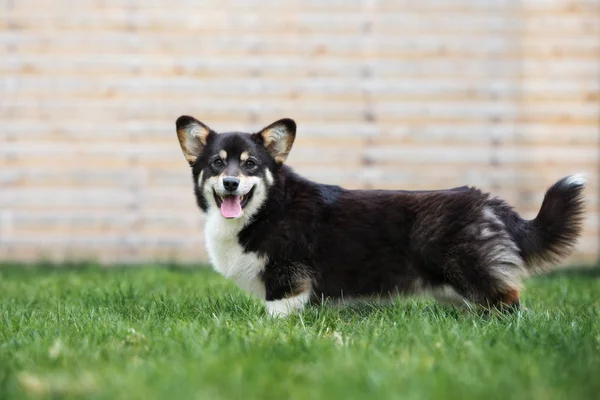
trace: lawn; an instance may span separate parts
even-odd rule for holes
[[[428,300],[402,300],[388,306],[369,304],[346,307],[313,307],[301,315],[278,321],[267,316],[260,303],[245,296],[232,284],[206,269],[145,267],[104,269],[96,267],[68,268],[27,268],[3,265],[0,270],[0,399],[14,398],[193,399],[381,399],[392,398],[415,399],[584,399],[600,397],[600,274],[597,270],[583,273],[560,273],[529,280],[522,300],[528,311],[508,316],[487,316],[440,306]]]

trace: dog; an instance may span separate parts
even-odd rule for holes
[[[538,215],[533,220],[524,220],[504,201],[476,188],[466,186],[445,190],[419,191],[347,190],[338,186],[317,183],[301,177],[284,164],[296,137],[296,123],[289,118],[278,120],[256,133],[217,133],[193,117],[183,115],[176,120],[176,130],[181,149],[192,170],[194,191],[198,206],[206,214],[205,237],[209,258],[215,270],[236,282],[238,286],[265,301],[267,312],[274,316],[285,316],[303,309],[308,303],[330,299],[388,297],[432,292],[435,297],[461,301],[488,309],[519,310],[523,278],[533,273],[546,271],[558,263],[573,250],[581,230],[584,210],[583,191],[586,179],[578,175],[566,176],[547,190]]]

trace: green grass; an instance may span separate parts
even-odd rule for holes
[[[378,399],[395,398],[412,399],[447,398],[466,399],[583,399],[600,397],[600,275],[596,273],[580,274],[557,274],[528,281],[523,300],[529,311],[505,317],[465,313],[424,300],[403,300],[390,305],[363,305],[346,308],[314,307],[302,314],[282,321],[268,317],[258,301],[249,299],[229,282],[205,269],[171,269],[154,267],[119,269],[83,268],[73,269],[3,267],[0,271],[0,399],[12,398],[199,399],[257,398],[266,399]]]

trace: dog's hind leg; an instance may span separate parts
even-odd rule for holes
[[[516,289],[511,289],[503,291],[497,305],[494,307],[503,311],[511,313],[521,310],[520,297],[519,299],[520,292]]]
[[[522,278],[526,273],[524,261],[520,255],[518,247],[508,233],[504,224],[495,214],[491,208],[484,207],[480,219],[465,228],[459,241],[450,248],[443,271],[446,281],[457,291],[467,299],[484,307],[497,309],[510,312],[519,309],[520,305],[519,295],[522,285]]]
[[[467,301],[489,309],[496,309],[505,312],[513,312],[520,310],[520,284],[516,284],[516,280],[504,281],[495,276],[493,272],[487,271],[480,266],[476,267],[480,271],[474,272],[472,263],[468,268],[471,269],[470,273],[460,274],[455,273],[449,276],[448,282],[451,287]]]
[[[468,300],[459,293],[450,285],[445,284],[445,285],[438,286],[431,289],[430,292],[435,300],[440,303],[445,305],[452,306],[458,308],[468,308],[470,305]]]
[[[506,246],[502,243],[497,243],[492,246],[484,246],[475,251],[464,246],[455,248],[451,257],[447,259],[443,269],[446,282],[457,292],[469,301],[485,308],[496,309],[506,312],[514,312],[520,308],[519,296],[521,289],[522,261],[515,249],[510,245]]]

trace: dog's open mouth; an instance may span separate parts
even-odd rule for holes
[[[230,195],[220,196],[213,190],[214,197],[217,205],[220,209],[222,216],[226,218],[237,218],[241,216],[243,211],[243,208],[247,205],[253,194],[254,186],[249,192],[242,196],[236,195]]]

